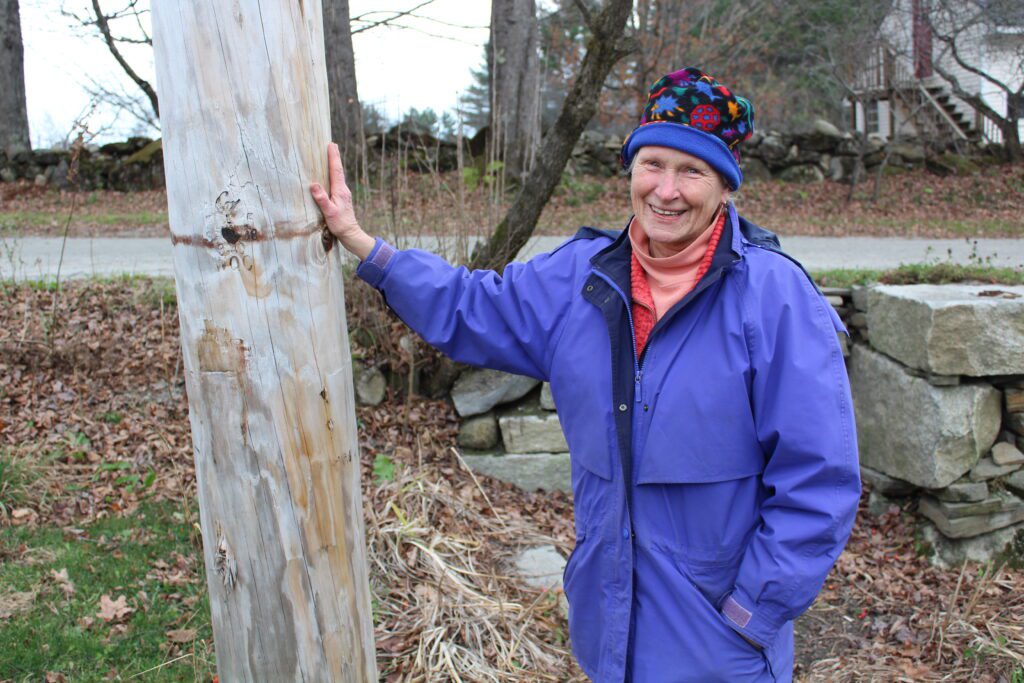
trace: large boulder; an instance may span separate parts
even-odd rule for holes
[[[485,413],[498,405],[519,399],[539,384],[538,380],[528,377],[487,369],[472,369],[464,372],[455,383],[451,394],[456,410],[460,416],[465,417]]]
[[[525,491],[550,490],[571,491],[571,479],[570,458],[568,454],[533,454],[478,455],[463,454],[462,458],[473,471],[510,483]]]
[[[499,424],[506,451],[514,453],[563,453],[569,450],[556,413],[547,412],[543,414],[531,414],[513,413],[499,418]]]
[[[824,181],[824,174],[820,168],[814,164],[801,164],[799,165],[789,166],[778,174],[779,179],[787,182],[808,184]]]
[[[896,362],[862,345],[856,345],[851,355],[849,373],[855,408],[862,465],[924,488],[937,489],[946,487],[971,470],[995,442],[1000,426],[1000,392],[984,383],[939,388],[922,379],[910,375]]]
[[[1000,375],[1024,374],[1024,286],[986,285],[907,285],[874,287],[869,294],[868,327],[872,346],[908,366],[939,375],[963,375],[977,377]]]
[[[789,155],[791,146],[780,134],[773,131],[767,134],[761,141],[756,150],[756,156],[762,159],[768,166],[773,168],[783,166]]]
[[[966,560],[982,563],[992,561],[1009,560],[1019,563],[1024,561],[1024,523],[1009,526],[987,533],[967,538],[955,539],[944,536],[933,524],[925,522],[921,529],[921,537],[926,548],[930,549],[929,559],[932,564],[947,569],[961,568]]]
[[[799,148],[819,152],[825,152],[832,153],[846,137],[836,126],[823,119],[817,119],[813,124],[812,131],[800,136]]]

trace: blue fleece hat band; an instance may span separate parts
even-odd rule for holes
[[[666,122],[654,122],[640,126],[634,130],[627,140],[623,148],[624,165],[627,169],[639,148],[643,146],[658,146],[671,148],[687,153],[704,161],[720,174],[731,190],[737,190],[742,183],[743,175],[735,157],[722,140],[712,135],[687,126]]]

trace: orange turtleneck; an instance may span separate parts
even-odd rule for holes
[[[651,330],[658,319],[693,289],[709,268],[724,226],[726,214],[722,211],[716,220],[685,249],[669,257],[657,258],[650,255],[648,238],[636,220],[632,220],[628,229],[632,248],[631,286],[632,290],[634,324],[638,354],[642,353]]]

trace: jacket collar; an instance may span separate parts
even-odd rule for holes
[[[609,277],[625,293],[631,292],[631,264],[632,248],[628,235],[628,229],[633,217],[632,215],[617,238],[610,244],[591,258],[591,263],[594,268]],[[743,234],[743,228],[748,225],[774,239],[774,234],[746,222],[738,214],[730,201],[727,205],[728,216],[723,227],[723,232],[708,270],[703,278],[708,278],[716,271],[740,260],[745,252],[748,241]]]

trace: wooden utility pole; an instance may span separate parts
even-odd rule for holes
[[[181,0],[153,3],[153,26],[171,230],[203,538],[219,676],[223,681],[376,681],[352,378],[339,251],[322,238],[323,223],[306,187],[313,180],[326,184],[326,155],[330,123],[320,0]]]

